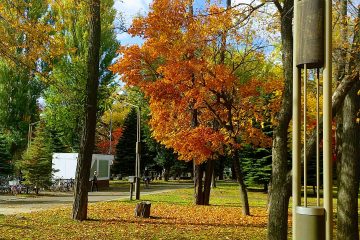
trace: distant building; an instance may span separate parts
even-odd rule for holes
[[[54,175],[54,179],[75,179],[76,170],[78,155],[78,153],[53,153],[52,161],[53,167],[55,171]],[[114,157],[113,155],[93,154],[92,158],[89,183],[91,181],[94,171],[97,171],[98,177],[98,187],[109,187],[110,171],[110,167],[113,163]]]

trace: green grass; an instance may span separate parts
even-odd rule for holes
[[[144,196],[142,200],[148,200],[152,203],[150,219],[137,218],[133,216],[135,206],[137,201],[118,201],[89,204],[88,213],[89,220],[80,222],[71,220],[71,206],[67,207],[28,214],[23,214],[15,216],[0,216],[0,225],[1,239],[250,239],[266,239],[266,223],[267,215],[265,206],[267,195],[260,192],[253,192],[249,193],[252,214],[251,217],[241,215],[241,206],[237,183],[219,183],[217,188],[213,189],[211,199],[211,206],[194,206],[193,201],[193,189],[188,182],[180,182],[175,181],[170,183],[160,182],[152,182],[151,187],[161,188],[162,186],[171,184],[183,186],[187,184],[191,188],[179,189],[174,191],[153,195]],[[111,183],[113,188],[128,188],[128,181],[117,181]]]
[[[193,202],[193,196],[194,192],[191,182],[186,181],[182,182],[174,181],[167,182],[159,181],[153,181],[149,187],[160,190],[170,185],[182,187],[176,190],[150,195],[142,195],[141,201],[147,200],[151,202],[151,219],[134,218],[134,209],[137,202],[128,200],[97,203],[90,203],[88,209],[88,220],[80,222],[71,220],[71,206],[34,213],[9,216],[0,215],[0,239],[175,239],[224,239],[259,240],[266,239],[267,213],[267,194],[257,190],[248,192],[251,216],[242,216],[242,204],[240,200],[238,183],[219,181],[216,188],[211,190],[210,206],[196,206]],[[111,190],[116,191],[123,189],[128,191],[130,183],[123,181],[111,181]],[[315,203],[315,196],[311,194],[311,189],[308,189],[309,202]],[[289,228],[289,237],[291,237],[291,222]],[[336,201],[334,201],[334,209],[336,209]],[[289,209],[289,217],[291,214],[291,209]]]

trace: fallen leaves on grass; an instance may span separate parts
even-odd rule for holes
[[[107,202],[103,203],[90,204],[88,211],[89,220],[81,222],[70,220],[71,208],[64,208],[28,214],[24,214],[20,221],[18,217],[12,216],[6,217],[0,221],[0,228],[3,239],[245,239],[264,239],[266,236],[266,230],[267,216],[265,208],[252,208],[252,216],[242,216],[240,207],[208,206],[179,205],[159,203],[156,203],[151,206],[151,218],[147,219],[134,217],[134,203],[114,202]]]

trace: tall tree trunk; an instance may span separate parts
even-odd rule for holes
[[[343,126],[342,145],[341,164],[339,164],[338,175],[338,213],[337,217],[338,223],[337,239],[352,240],[359,240],[358,215],[358,198],[359,188],[360,166],[359,158],[360,154],[360,124],[356,122],[356,117],[360,107],[360,98],[357,94],[357,92],[360,88],[360,80],[358,80],[349,92],[344,101],[343,108]],[[357,49],[355,47],[353,57],[349,65],[349,72],[351,73],[352,69],[357,68],[360,60]],[[354,34],[353,46],[357,47],[360,41],[359,23],[358,20],[355,27],[356,31]],[[358,9],[358,19],[360,19],[360,9]]]
[[[196,206],[197,205],[209,205],[210,194],[211,188],[211,182],[215,163],[212,159],[206,162],[208,163],[203,163],[200,165],[196,165],[194,166],[195,172],[194,170],[195,176],[194,181],[195,197],[194,197]],[[203,179],[204,174],[205,172],[205,178],[203,182]],[[205,166],[205,170],[204,172],[204,168]]]
[[[282,8],[279,4],[275,4],[280,12],[281,22],[282,55],[282,59],[284,71],[284,83],[283,97],[280,110],[277,117],[278,123],[274,129],[273,136],[272,157],[273,161],[272,166],[272,187],[271,191],[268,221],[268,240],[287,240],[288,220],[288,210],[289,200],[291,193],[291,178],[288,174],[289,169],[288,160],[288,149],[287,144],[288,138],[288,129],[292,114],[292,84],[293,50],[292,20],[293,18],[293,0],[284,0]]]
[[[88,188],[93,149],[94,149],[96,123],[97,103],[97,94],[99,78],[99,61],[100,39],[101,30],[100,21],[100,0],[90,0],[90,22],[89,45],[87,65],[88,72],[86,89],[85,112],[85,117],[80,146],[80,151],[76,169],[75,186],[74,197],[75,197],[73,205],[72,218],[76,220],[85,220],[87,217],[88,195]]]
[[[343,116],[341,110],[336,113],[336,133],[335,138],[336,144],[335,148],[336,152],[336,159],[337,179],[339,179],[341,166],[342,141],[343,127]],[[341,0],[340,5],[341,3],[340,16],[340,42],[341,46],[342,46],[348,42],[347,35],[347,31],[348,27],[347,22],[347,0]],[[340,51],[338,60],[337,61],[337,68],[335,74],[335,79],[338,87],[341,81],[344,77],[346,72],[346,61],[347,49],[340,47],[339,51]],[[340,108],[342,110],[343,103]]]
[[[360,81],[358,81],[345,99],[343,111],[343,135],[341,167],[338,171],[339,172],[338,183],[339,189],[338,187],[337,218],[337,239],[346,240],[359,240],[358,215],[358,198],[359,188],[360,166],[360,124],[356,122],[356,115],[360,108],[360,96],[357,95],[357,92],[360,88]]]
[[[208,160],[206,164],[205,177],[204,185],[203,198],[204,200],[203,205],[209,205],[210,196],[211,188],[212,176],[214,175],[214,171],[215,161],[213,160]]]
[[[236,179],[239,184],[240,196],[241,203],[243,204],[242,211],[243,214],[246,215],[250,215],[250,211],[248,199],[247,190],[246,186],[244,182],[243,175],[239,160],[239,151],[237,150],[235,150],[233,158],[233,162]]]
[[[202,165],[194,165],[194,196],[195,204],[198,205],[202,205],[204,204],[203,193],[203,184],[202,180],[203,178],[203,174]]]

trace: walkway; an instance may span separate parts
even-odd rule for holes
[[[6,215],[31,212],[45,210],[47,209],[65,206],[71,206],[73,199],[73,192],[62,193],[64,192],[46,192],[38,196],[28,195],[26,196],[21,194],[16,196],[10,195],[0,195],[0,215]],[[97,202],[129,199],[129,190],[125,192],[125,189],[119,189],[119,191],[115,191],[115,189],[110,189],[107,191],[89,192],[89,202]],[[192,185],[183,183],[179,184],[174,183],[172,184],[151,184],[149,189],[141,189],[141,193],[140,197],[146,195],[153,194],[157,194],[165,192],[172,191],[182,188],[187,188],[192,187]],[[135,192],[133,195],[133,199],[135,199]]]

